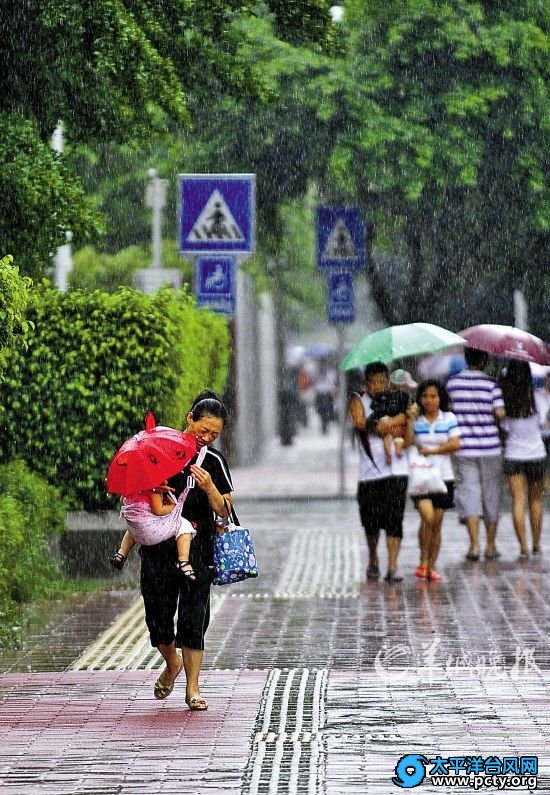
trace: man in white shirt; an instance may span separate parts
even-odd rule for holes
[[[355,393],[350,400],[349,409],[350,416],[361,443],[359,447],[360,455],[358,491],[357,495],[361,520],[366,536],[369,554],[367,579],[378,579],[380,575],[378,552],[378,543],[381,528],[386,531],[388,566],[385,580],[390,583],[400,582],[402,578],[397,572],[397,561],[403,534],[402,528],[407,489],[408,473],[407,459],[405,455],[399,456],[393,445],[389,463],[386,459],[382,437],[396,429],[409,445],[412,438],[412,418],[404,414],[379,420],[375,424],[369,420],[371,400],[375,395],[390,389],[389,370],[381,361],[365,366],[365,391],[362,395]]]

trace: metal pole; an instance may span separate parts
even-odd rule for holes
[[[162,264],[162,239],[161,235],[163,198],[162,191],[161,182],[158,177],[158,171],[152,168],[147,172],[150,179],[149,194],[146,201],[152,210],[152,236],[151,240],[152,256],[151,268],[161,268]]]
[[[339,497],[345,497],[345,444],[346,422],[346,381],[345,374],[339,370],[339,406],[340,428],[339,463]],[[340,363],[344,356],[344,349],[345,335],[343,323],[337,323],[336,327],[338,339],[338,362]]]
[[[66,243],[58,247],[55,256],[55,283],[59,291],[63,292],[67,291],[68,285],[68,275],[72,269],[72,250],[71,246],[72,232],[66,231]],[[52,148],[59,154],[63,153],[64,146],[63,123],[59,121],[52,135],[51,142]]]

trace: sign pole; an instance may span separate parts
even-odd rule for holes
[[[339,371],[339,409],[340,425],[339,464],[339,497],[346,497],[345,471],[345,449],[347,396],[345,372]],[[343,322],[336,324],[338,342],[338,361],[341,362],[344,356],[345,331]]]

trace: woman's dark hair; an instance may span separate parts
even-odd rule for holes
[[[441,382],[435,379],[426,379],[418,385],[416,401],[422,414],[424,414],[424,408],[422,405],[421,399],[423,394],[428,388],[433,387],[437,389],[439,397],[441,411],[450,411],[450,398],[448,392]]]
[[[502,391],[505,405],[506,415],[511,418],[527,418],[536,412],[534,392],[530,367],[527,362],[516,360],[512,360],[507,366],[506,371],[501,380]]]
[[[208,390],[203,390],[194,400],[190,410],[192,414],[193,422],[205,417],[210,417],[222,419],[224,426],[228,418],[228,412],[226,407],[220,399],[218,395],[212,391]]]

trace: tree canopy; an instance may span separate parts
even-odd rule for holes
[[[5,0],[0,9],[0,28],[3,44],[0,53],[0,73],[4,76],[0,101],[0,124],[29,145],[19,147],[14,181],[21,175],[24,185],[12,187],[17,200],[25,194],[31,199],[29,216],[24,215],[25,202],[16,204],[24,210],[21,218],[16,212],[10,222],[0,217],[0,235],[17,257],[23,272],[34,273],[40,259],[44,266],[69,229],[82,241],[97,235],[101,226],[89,203],[83,200],[71,175],[63,172],[62,159],[48,158],[44,148],[61,118],[68,142],[94,144],[118,142],[137,146],[153,134],[162,135],[170,124],[190,125],[188,97],[192,95],[195,103],[215,107],[224,96],[253,97],[261,102],[269,96],[269,87],[255,62],[248,29],[257,16],[269,16],[279,35],[331,50],[333,33],[327,0],[254,3],[249,0],[212,0],[208,3],[184,0],[85,0],[76,4],[67,0]],[[8,151],[0,161],[0,177],[9,182],[13,161]],[[36,199],[42,195],[44,215],[36,212]],[[67,193],[57,190],[58,181],[67,182]],[[299,9],[301,21],[299,30],[293,23]],[[36,169],[37,159],[43,167]]]
[[[535,301],[548,257],[550,210],[547,177],[549,119],[548,72],[550,48],[547,11],[541,3],[488,2],[417,0],[362,3],[352,0],[346,4],[349,68],[345,83],[348,120],[332,159],[335,180],[348,183],[380,231],[379,239],[393,250],[393,272],[390,277],[372,261],[369,274],[384,315],[392,322],[415,320],[428,311],[433,319],[460,325],[503,317],[503,289],[508,288],[508,319],[510,320],[513,287],[524,288]],[[392,284],[400,284],[400,296],[391,289]],[[544,324],[533,318],[539,331],[544,332]]]

